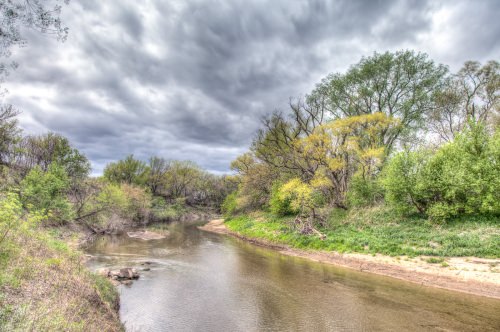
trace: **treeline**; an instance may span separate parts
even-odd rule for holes
[[[53,133],[38,135],[24,135],[18,126],[16,118],[18,114],[12,107],[6,106],[0,110],[0,201],[11,206],[20,206],[22,211],[31,215],[39,216],[45,224],[62,224],[75,221],[97,232],[101,232],[122,227],[127,224],[143,222],[175,219],[192,207],[208,208],[217,211],[227,194],[235,189],[236,183],[228,176],[218,176],[208,173],[192,162],[167,160],[159,157],[151,157],[148,162],[137,160],[131,155],[122,160],[108,164],[102,177],[90,177],[90,163],[84,155],[72,146],[66,137]],[[0,237],[9,231],[10,221],[2,220]]]
[[[347,209],[384,204],[391,206],[404,215],[418,213],[436,221],[442,221],[461,214],[500,214],[500,156],[499,109],[500,67],[498,62],[491,61],[483,65],[469,61],[455,74],[449,73],[447,67],[436,64],[424,54],[410,51],[376,54],[364,58],[343,74],[338,73],[327,76],[304,98],[291,101],[287,112],[276,112],[264,119],[262,127],[254,138],[250,151],[239,157],[230,165],[239,175],[239,187],[224,201],[224,211],[228,215],[262,209],[267,210],[279,216],[296,215],[295,227],[303,233],[315,232],[315,226],[324,224],[327,216],[337,209]]]

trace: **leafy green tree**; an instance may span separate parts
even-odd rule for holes
[[[396,141],[415,132],[423,126],[423,121],[434,107],[433,94],[442,87],[447,69],[441,65],[436,65],[424,54],[411,51],[401,51],[393,53],[387,52],[382,54],[376,53],[370,57],[364,57],[358,64],[354,65],[344,74],[337,73],[327,76],[308,97],[310,103],[315,102],[324,104],[328,114],[335,119],[371,114],[381,112],[389,117],[398,119],[401,125],[384,131],[379,134],[387,154],[390,154]]]
[[[366,181],[371,181],[379,169],[386,156],[385,149],[380,133],[388,131],[400,125],[397,120],[382,113],[373,113],[339,119],[326,123],[315,128],[309,136],[296,140],[295,146],[308,164],[315,165],[313,176],[308,182],[315,188],[321,189],[332,205],[345,209],[347,208],[346,197],[352,176],[356,174]]]
[[[256,159],[252,153],[246,153],[241,156],[231,163],[232,170],[237,171],[239,175],[239,180],[238,193],[236,199],[238,209],[242,211],[252,209],[261,208],[269,202],[272,187],[274,182],[281,179],[286,176],[283,171],[280,175],[279,169],[265,162],[261,162]]]
[[[195,163],[188,161],[173,161],[170,166],[164,177],[163,184],[167,191],[169,197],[173,199],[182,198],[186,198],[195,187],[195,185],[202,172],[200,168]]]
[[[42,171],[47,171],[50,166],[55,163],[62,167],[71,179],[82,179],[86,177],[90,171],[90,163],[86,157],[75,148],[72,147],[68,139],[56,133],[48,132],[50,133],[39,135],[32,135],[24,137],[19,143],[17,147],[16,154],[13,158],[13,163],[25,173],[27,173],[35,167],[40,167]]]
[[[139,160],[135,159],[133,155],[128,155],[124,160],[120,160],[116,162],[109,163],[104,170],[104,177],[109,181],[115,183],[124,183],[131,184],[142,185],[146,182],[148,170],[146,164]]]
[[[430,194],[427,190],[423,177],[424,169],[433,153],[425,150],[414,151],[405,150],[392,157],[383,172],[383,185],[386,191],[385,196],[386,201],[402,214],[408,214],[416,210],[421,213],[426,213],[428,202],[430,198]]]
[[[49,220],[61,223],[70,220],[74,215],[72,205],[68,199],[67,192],[70,186],[70,181],[63,167],[57,164],[52,163],[45,172],[38,166],[34,167],[21,182],[20,186],[21,198],[24,207],[30,211],[36,212],[40,211],[48,216]]]
[[[500,148],[500,135],[498,131],[490,136],[483,125],[471,123],[470,127],[457,136],[453,142],[443,145],[434,154],[428,151],[404,152],[397,155],[391,160],[386,170],[384,182],[387,192],[386,199],[402,212],[408,213],[415,209],[419,212],[427,214],[433,220],[444,220],[462,214],[500,214]]]

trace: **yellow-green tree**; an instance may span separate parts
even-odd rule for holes
[[[316,127],[312,134],[296,141],[295,146],[300,152],[304,159],[308,159],[310,163],[316,163],[316,170],[310,182],[313,187],[320,189],[328,196],[333,204],[338,207],[346,208],[345,200],[351,178],[356,173],[365,179],[371,178],[377,171],[387,155],[381,132],[393,129],[399,125],[398,120],[381,113],[374,113],[335,120]]]

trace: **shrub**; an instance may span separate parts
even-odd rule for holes
[[[0,196],[0,246],[6,238],[10,231],[13,231],[18,225],[22,212],[22,206],[17,194],[12,193],[8,193]]]
[[[146,192],[143,188],[123,183],[120,188],[124,195],[126,200],[126,208],[123,212],[124,214],[123,216],[134,221],[140,221],[148,218],[151,209],[152,203],[152,198],[150,194]]]
[[[421,150],[423,151],[404,151],[397,154],[389,161],[383,172],[382,179],[382,183],[385,190],[385,200],[399,212],[403,214],[408,214],[416,210],[421,213],[425,213],[428,197],[427,192],[422,180],[422,170],[430,157],[430,152]]]
[[[277,216],[285,216],[295,214],[297,214],[297,209],[292,209],[291,205],[291,197],[284,197],[281,193],[282,183],[275,183],[272,187],[270,196],[269,205],[270,212]]]
[[[226,218],[232,216],[236,212],[237,208],[237,196],[238,192],[236,191],[227,196],[224,201],[221,207],[222,212]]]
[[[152,203],[152,199],[150,194],[146,192],[143,188],[127,184],[117,184],[104,182],[98,193],[86,207],[87,211],[99,211],[93,215],[93,221],[99,223],[105,222],[109,218],[114,215],[126,220],[133,221],[141,221],[148,217],[151,210]]]
[[[67,191],[70,185],[69,179],[64,168],[54,163],[48,167],[46,173],[38,166],[32,169],[21,182],[21,199],[23,206],[31,212],[41,212],[47,215],[50,220],[61,223],[69,220],[74,216],[74,212],[72,206],[67,197]]]
[[[357,174],[353,177],[351,181],[349,190],[347,194],[347,198],[349,205],[354,207],[367,206],[371,206],[382,200],[384,196],[383,189],[378,179],[366,179],[361,176]]]
[[[481,124],[471,124],[470,128],[466,129],[452,142],[442,146],[433,154],[428,151],[404,152],[397,155],[391,160],[386,168],[384,182],[387,201],[396,206],[401,212],[408,213],[415,209],[426,214],[433,220],[444,220],[462,214],[500,214],[500,208],[500,142],[500,132],[490,136]]]

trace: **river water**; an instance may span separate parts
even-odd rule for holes
[[[85,250],[96,258],[89,262],[91,268],[110,267],[136,267],[142,276],[130,286],[119,285],[121,300],[120,316],[128,331],[390,331],[500,331],[500,301],[443,290],[425,287],[393,279],[355,271],[283,255],[269,249],[258,247],[228,236],[209,233],[197,229],[197,223],[176,223],[168,225],[170,235],[167,239],[146,241],[124,235],[99,237]],[[140,271],[148,267],[151,271]]]

